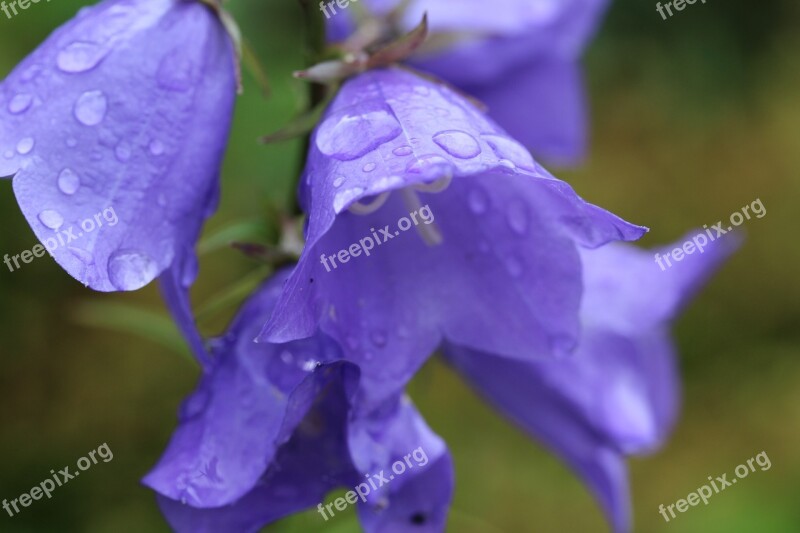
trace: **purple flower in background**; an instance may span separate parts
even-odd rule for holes
[[[702,255],[695,255],[679,269],[663,272],[655,264],[650,253],[620,244],[583,252],[585,293],[581,306],[582,336],[577,352],[565,360],[532,362],[513,361],[498,355],[450,345],[445,348],[445,355],[455,368],[461,371],[479,392],[509,418],[557,454],[578,473],[597,498],[615,531],[623,532],[631,530],[631,509],[625,456],[652,451],[664,441],[676,420],[679,392],[675,353],[668,328],[682,307],[732,250],[727,244],[716,242]]]
[[[171,266],[181,269],[176,275],[185,286],[192,283],[197,272],[192,250],[204,221],[217,206],[219,169],[228,134],[236,91],[234,46],[215,12],[198,1],[170,0],[108,0],[94,7],[84,9],[73,19],[57,30],[0,84],[0,176],[13,176],[13,188],[23,213],[40,241],[47,243],[63,228],[80,228],[80,222],[111,208],[120,221],[86,234],[75,231],[50,253],[71,276],[98,291],[138,290]]]
[[[404,531],[410,523],[421,531],[443,531],[453,486],[452,463],[444,442],[429,429],[411,403],[401,395],[393,398],[371,414],[354,415],[351,403],[360,380],[357,366],[341,360],[341,349],[324,334],[282,345],[258,344],[251,342],[271,313],[286,278],[286,273],[275,276],[246,303],[224,337],[213,342],[214,363],[206,370],[196,391],[182,406],[178,428],[158,466],[143,481],[158,493],[160,506],[173,528],[179,532],[208,533],[257,531],[266,524],[304,509],[317,508],[321,524],[339,512],[319,505],[331,489],[342,487],[352,491],[351,504],[358,498],[358,512],[366,532]]]
[[[410,63],[449,81],[487,104],[490,116],[516,139],[533,151],[534,156],[555,163],[571,163],[585,154],[587,139],[587,112],[580,62],[583,51],[596,29],[607,7],[608,0],[464,0],[456,5],[450,0],[412,0],[400,20],[400,31],[407,31],[418,24],[424,12],[428,13],[431,35],[428,45]],[[331,40],[343,40],[352,30],[352,20],[343,12],[329,18],[329,32]],[[366,4],[378,14],[385,14],[400,3],[396,0],[372,0]]]
[[[523,360],[572,350],[577,336],[581,290],[579,246],[597,247],[614,240],[636,240],[646,231],[580,199],[568,185],[558,180],[533,161],[528,151],[452,90],[397,68],[367,72],[346,83],[315,132],[299,196],[309,215],[306,248],[259,340],[279,343],[309,337],[321,329],[347,351],[347,359],[360,366],[367,409],[398,393],[442,341]],[[411,212],[418,218],[413,230],[406,226]]]

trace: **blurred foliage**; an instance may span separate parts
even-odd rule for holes
[[[651,1],[617,0],[587,57],[587,80],[593,112],[591,157],[579,169],[557,172],[588,199],[653,230],[642,242],[647,247],[675,240],[691,228],[713,223],[761,197],[768,216],[746,223],[747,242],[675,326],[685,377],[684,415],[669,445],[657,455],[631,461],[637,531],[781,533],[800,530],[800,509],[795,502],[800,485],[800,302],[796,213],[800,210],[800,12],[795,0],[697,3],[663,22]],[[162,324],[165,313],[154,286],[127,296],[88,293],[54,263],[44,258],[14,273],[0,272],[0,498],[12,499],[106,441],[114,453],[114,461],[100,464],[11,519],[0,512],[0,530],[18,532],[66,531],[132,533],[167,531],[151,494],[138,481],[158,459],[174,427],[179,401],[193,388],[198,369],[175,346],[175,332]],[[221,210],[207,227],[201,277],[193,295],[199,307],[211,308],[202,328],[209,334],[220,332],[236,307],[218,295],[259,275],[257,264],[221,242],[242,236],[267,239],[271,214],[290,208],[303,145],[298,141],[263,146],[256,139],[281,128],[304,106],[308,89],[288,75],[304,65],[306,40],[298,7],[293,0],[233,0],[230,6],[266,69],[273,93],[265,100],[254,78],[245,74],[246,92],[239,100],[225,169]],[[590,495],[559,461],[495,414],[440,362],[432,361],[412,384],[411,393],[429,422],[450,444],[457,465],[458,479],[450,530],[460,532],[603,531],[607,528]],[[0,16],[0,75],[4,75],[55,27],[72,16],[81,2],[36,3],[11,21]],[[658,505],[671,503],[703,484],[708,476],[727,472],[764,449],[774,465],[666,524],[657,512]],[[15,204],[9,181],[0,184],[1,255],[30,248],[36,241]],[[267,529],[276,532],[329,530],[341,533],[357,530],[352,511],[325,524],[312,510]],[[84,325],[115,325],[112,311],[128,317],[128,332]],[[129,332],[145,328],[150,339]]]

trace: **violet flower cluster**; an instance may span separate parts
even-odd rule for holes
[[[632,529],[626,457],[655,450],[666,439],[678,413],[678,377],[668,324],[730,251],[717,243],[696,260],[665,273],[653,267],[649,254],[623,242],[637,240],[647,231],[587,202],[533,159],[529,149],[550,159],[572,160],[583,152],[586,127],[578,59],[604,8],[605,0],[505,0],[501,2],[416,0],[393,22],[408,30],[428,11],[430,42],[407,60],[407,66],[387,65],[357,73],[344,81],[312,134],[297,197],[306,215],[305,246],[296,263],[280,270],[251,295],[223,336],[205,340],[197,329],[187,293],[198,273],[195,246],[204,222],[216,209],[220,174],[237,87],[236,47],[216,3],[196,0],[105,0],[62,26],[0,84],[0,176],[9,176],[23,214],[39,238],[113,204],[120,222],[52,255],[73,278],[98,291],[132,291],[160,278],[163,295],[203,370],[199,385],[180,410],[179,425],[158,465],[145,478],[171,527],[180,532],[247,532],[320,504],[333,489],[353,487],[419,448],[429,460],[358,501],[358,515],[365,532],[444,531],[454,487],[454,465],[446,444],[429,426],[404,391],[412,378],[436,351],[501,413],[561,457],[594,494],[615,532]],[[319,258],[390,226],[424,205],[436,216],[433,224],[421,224],[362,259],[326,270]],[[356,29],[350,16],[333,19],[329,39],[342,40]],[[397,1],[366,2],[378,17],[397,7]],[[475,104],[465,92],[488,104],[488,112]]]

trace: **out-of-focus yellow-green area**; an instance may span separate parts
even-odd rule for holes
[[[581,168],[557,172],[589,200],[653,230],[641,243],[650,247],[675,240],[692,228],[712,225],[760,197],[768,215],[745,223],[745,245],[678,321],[675,328],[685,383],[683,416],[669,444],[656,455],[631,460],[636,532],[800,532],[800,278],[800,222],[800,6],[793,0],[697,3],[663,22],[651,0],[617,0],[585,60],[593,116],[591,155]],[[133,294],[106,295],[89,292],[46,257],[12,273],[0,267],[0,498],[13,499],[105,442],[115,459],[97,465],[13,518],[0,511],[0,530],[16,532],[66,531],[132,533],[167,531],[152,495],[138,480],[157,461],[175,425],[178,403],[193,387],[199,371],[181,351],[154,286]],[[606,531],[600,511],[581,483],[553,456],[493,412],[441,363],[433,360],[412,384],[411,393],[432,427],[448,441],[457,465],[457,487],[450,525],[452,532],[507,532]],[[304,63],[302,23],[296,1],[235,0],[229,3],[272,78],[272,98],[264,99],[248,74],[246,94],[240,98],[224,173],[222,206],[205,231],[206,238],[242,221],[262,221],[290,201],[301,148],[299,141],[265,147],[255,139],[284,125],[303,104],[307,88],[289,76]],[[207,333],[219,332],[236,308],[218,301],[258,268],[257,263],[224,246],[204,255],[194,300],[204,311],[200,327]],[[82,2],[37,3],[10,21],[0,14],[0,77],[4,75],[59,24],[71,17]],[[755,473],[667,524],[656,510],[686,495],[764,450],[773,468]],[[30,249],[37,241],[16,206],[9,180],[0,184],[0,255]],[[325,523],[313,512],[270,527],[268,531],[356,531],[352,513]],[[149,332],[149,337],[96,326],[103,323]]]

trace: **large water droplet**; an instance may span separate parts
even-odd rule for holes
[[[506,214],[507,222],[512,231],[521,236],[525,235],[527,233],[529,226],[529,219],[527,207],[523,202],[516,200],[511,202]]]
[[[57,182],[59,190],[63,193],[69,195],[75,194],[79,188],[81,183],[79,177],[69,168],[64,168],[59,174]]]
[[[69,45],[60,51],[57,58],[57,64],[60,70],[69,73],[77,73],[86,71],[95,67],[107,54],[109,49],[96,43],[78,41]]]
[[[102,91],[97,90],[85,92],[81,95],[76,102],[74,108],[74,115],[79,122],[87,126],[94,126],[100,123],[104,119],[107,109],[107,101],[106,97]]]
[[[158,266],[150,257],[143,253],[133,250],[118,250],[113,253],[109,259],[107,268],[110,281],[117,289],[124,291],[131,291],[139,289],[146,285],[156,277],[158,273]]]
[[[159,65],[156,77],[157,82],[160,87],[172,91],[181,92],[185,92],[195,85],[197,74],[197,68],[193,60],[187,56],[185,51],[178,49],[168,54],[164,57]]]
[[[38,218],[42,224],[51,229],[57,229],[62,226],[64,221],[62,216],[57,211],[53,210],[43,210],[38,214]]]
[[[25,155],[29,153],[33,148],[35,144],[34,138],[29,137],[21,139],[18,143],[16,147],[17,152],[21,155]]]
[[[513,163],[514,167],[518,167],[526,170],[535,171],[535,163],[529,151],[523,146],[517,142],[509,138],[499,135],[489,134],[485,134],[481,136],[489,145],[499,158]],[[501,164],[508,167],[509,165],[501,160]]]
[[[357,159],[373,151],[382,145],[398,137],[402,132],[402,128],[388,107],[384,103],[360,108],[360,112],[355,114],[346,111],[333,114],[319,127],[316,138],[316,145],[322,153],[340,160],[348,161]]]
[[[434,142],[451,155],[460,159],[470,159],[478,156],[481,152],[481,148],[475,138],[465,132],[454,130],[439,132],[433,138]]]
[[[13,114],[19,114],[27,110],[30,106],[33,100],[32,95],[24,93],[20,93],[13,97],[10,101],[8,105],[8,111]]]
[[[485,191],[479,187],[473,187],[468,194],[468,204],[471,211],[475,214],[483,214],[488,210],[490,201]]]

